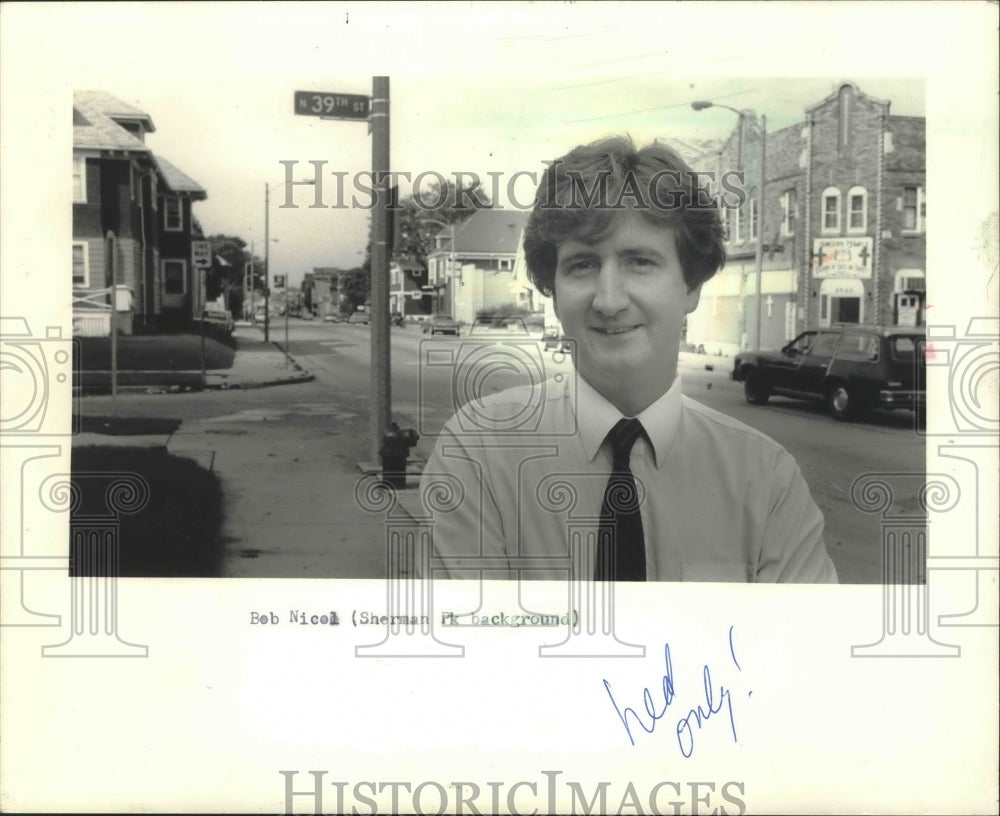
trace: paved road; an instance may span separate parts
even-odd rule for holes
[[[727,370],[705,371],[712,358],[691,356],[681,365],[685,393],[770,435],[794,454],[826,519],[826,542],[844,583],[873,583],[881,580],[880,518],[860,512],[850,501],[850,487],[855,478],[869,472],[924,473],[924,441],[911,431],[909,413],[883,414],[861,423],[840,423],[827,416],[822,407],[776,398],[766,407],[749,406],[743,398],[741,387],[729,380]],[[339,435],[345,462],[367,459],[370,334],[367,326],[294,321],[290,325],[291,352],[297,362],[316,376],[315,382],[255,390],[148,396],[130,395],[119,403],[120,416],[152,416],[184,419],[239,414],[261,419],[260,432],[265,434],[268,417],[306,424],[318,433]],[[542,361],[545,368],[573,372],[569,361],[541,351],[539,343],[529,343],[514,352],[504,350],[500,357],[480,351],[465,338],[428,338],[414,327],[391,329],[393,418],[403,427],[417,427],[422,437],[418,451],[426,456],[433,444],[434,434],[454,410],[454,359],[461,355],[478,354],[480,364],[472,368],[489,392],[525,380],[510,370],[509,362]],[[110,397],[90,397],[82,400],[85,414],[110,414]],[[915,508],[916,492],[897,494],[897,506]],[[467,378],[456,390],[468,392],[477,385]],[[489,365],[499,359],[509,365]],[[283,330],[274,339],[283,340]]]
[[[861,512],[850,500],[850,486],[859,475],[875,472],[924,473],[926,445],[912,430],[912,415],[907,412],[879,413],[863,423],[839,423],[827,415],[823,406],[774,397],[768,407],[749,406],[743,398],[741,385],[729,380],[728,370],[705,370],[714,361],[709,357],[688,357],[682,369],[685,394],[760,430],[784,445],[796,458],[827,521],[827,545],[844,582],[878,582],[881,578],[880,517]],[[414,327],[391,330],[393,416],[402,425],[417,427],[423,437],[420,449],[428,452],[434,433],[454,410],[455,392],[468,393],[475,374],[453,383],[454,370],[447,359],[478,355],[479,365],[470,370],[478,373],[489,392],[525,380],[504,369],[489,369],[487,359],[520,363],[538,358],[548,370],[573,371],[568,361],[550,353],[544,355],[539,344],[531,343],[513,353],[505,349],[491,355],[480,351],[466,338],[429,338]],[[301,324],[292,335],[291,350],[294,357],[322,381],[356,397],[366,397],[369,373],[369,329],[363,325]],[[897,493],[897,506],[915,508],[916,488],[911,492]],[[437,357],[436,365],[426,364]]]

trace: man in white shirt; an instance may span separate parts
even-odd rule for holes
[[[823,520],[793,458],[777,443],[753,429],[683,396],[676,364],[685,316],[697,307],[701,286],[725,263],[724,232],[717,205],[677,153],[659,143],[637,151],[628,139],[610,139],[575,149],[548,167],[523,237],[529,277],[542,293],[551,297],[565,334],[573,341],[575,374],[486,396],[448,421],[426,466],[421,486],[426,498],[447,483],[453,501],[437,506],[432,530],[434,575],[468,578],[566,579],[574,570],[604,580],[783,582],[837,582],[836,572],[823,543]]]

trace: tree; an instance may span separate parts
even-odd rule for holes
[[[340,273],[340,289],[343,299],[342,310],[348,313],[352,313],[369,300],[370,292],[370,259],[366,259],[367,266],[357,267]]]
[[[206,295],[209,301],[224,293],[231,310],[235,315],[242,311],[244,280],[246,264],[253,260],[254,266],[254,278],[252,289],[263,289],[266,271],[263,261],[251,255],[247,250],[247,242],[238,236],[218,234],[207,237],[212,247],[213,264],[206,277]]]
[[[478,209],[493,208],[493,203],[478,181],[474,184],[460,188],[446,178],[443,185],[437,181],[432,182],[428,189],[407,197],[398,202],[399,209],[392,210],[391,217],[400,219],[397,244],[392,248],[392,259],[413,261],[425,268],[427,255],[435,248],[435,236],[445,228],[439,222],[449,225],[464,220]],[[371,246],[369,241],[362,265],[343,274],[341,290],[345,298],[344,308],[352,312],[368,301],[370,296]]]
[[[427,191],[418,191],[415,195],[407,197],[400,202],[402,209],[394,214],[401,219],[398,244],[393,249],[393,257],[415,261],[422,266],[426,266],[426,257],[435,247],[435,238],[444,228],[439,221],[448,225],[463,221],[479,209],[493,208],[493,204],[479,182],[464,188],[458,188],[453,182],[445,180],[444,185],[434,181]]]

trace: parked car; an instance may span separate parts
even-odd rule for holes
[[[457,337],[460,333],[460,324],[449,315],[445,314],[433,314],[429,320],[424,322],[422,329],[424,333],[428,333],[432,336],[439,334],[452,334]]]
[[[525,339],[530,337],[530,333],[523,319],[519,316],[498,318],[488,314],[476,316],[468,330],[468,337],[499,337],[515,339]]]
[[[741,353],[735,357],[731,378],[744,384],[745,399],[754,406],[766,404],[772,393],[797,398],[824,400],[833,418],[844,421],[859,417],[877,408],[918,410],[925,404],[925,330],[917,327],[881,327],[843,324],[802,333],[778,351]]]
[[[362,324],[366,325],[370,324],[370,317],[369,313],[362,311],[356,311],[350,315],[347,322],[353,324]]]
[[[228,337],[232,334],[235,328],[235,323],[230,311],[218,309],[206,308],[201,316],[195,318],[194,322],[196,327],[203,321],[207,333],[221,334]]]
[[[323,322],[342,322],[343,320],[342,316],[336,312],[330,312],[323,317]]]

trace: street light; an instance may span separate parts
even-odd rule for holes
[[[764,197],[766,157],[766,116],[761,113],[760,159],[760,175],[756,205],[757,237],[755,253],[756,309],[756,322],[754,336],[754,350],[761,350],[762,306],[762,277],[764,222]],[[742,163],[743,124],[749,113],[729,106],[706,100],[698,100],[690,103],[695,112],[714,107],[724,108],[737,114],[740,121],[740,159]]]
[[[269,235],[269,183],[265,183],[265,223],[264,236],[265,246],[264,250],[265,272],[265,306],[264,341],[269,343],[269,328],[270,320],[269,301],[270,287],[269,246],[270,242]],[[283,188],[290,184],[315,185],[315,179],[310,180],[296,181],[292,179],[287,179],[281,184]],[[287,285],[286,288],[286,360],[288,355],[287,344]]]

